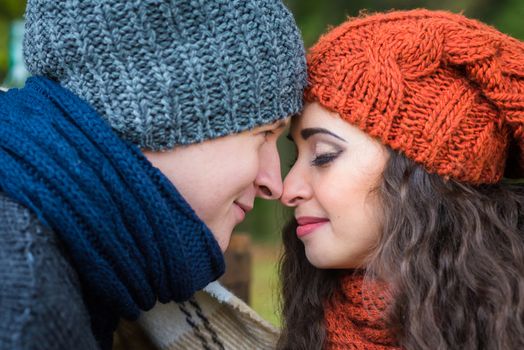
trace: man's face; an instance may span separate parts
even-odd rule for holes
[[[241,133],[186,146],[181,146],[166,152],[143,151],[146,158],[170,180],[193,208],[197,214],[212,231],[222,250],[226,250],[234,227],[245,219],[245,215],[253,208],[255,196],[267,199],[279,199],[282,193],[282,184],[279,155],[277,149],[277,140],[289,122],[285,120]]]

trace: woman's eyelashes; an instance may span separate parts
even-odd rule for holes
[[[299,159],[304,157],[308,158],[312,155],[313,159],[309,162],[311,166],[320,167],[327,166],[336,159],[344,152],[344,148],[330,141],[318,140],[311,139],[306,143],[299,144],[293,143],[294,147],[294,156],[289,165],[289,170],[293,167]]]
[[[320,167],[328,165],[330,163],[336,159],[342,152],[342,150],[338,150],[338,151],[331,152],[319,154],[315,156],[315,158],[311,161],[311,165],[314,166]]]
[[[319,167],[327,166],[342,154],[344,150],[332,147],[327,147],[323,145],[319,147],[315,147],[315,151],[313,152],[314,156],[310,163],[312,166]],[[291,169],[295,164],[300,156],[301,151],[295,146],[294,156],[292,160],[289,164],[289,169]]]
[[[343,149],[339,146],[330,142],[320,140],[313,143],[311,151],[312,151],[313,159],[310,165],[318,167],[326,166],[332,162],[342,153]]]

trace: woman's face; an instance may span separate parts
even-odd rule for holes
[[[280,168],[280,161],[277,148],[277,140],[286,127],[289,119],[241,133],[186,146],[181,146],[166,152],[155,152],[145,151],[144,155],[170,180],[195,211],[200,218],[210,229],[223,251],[227,248],[233,228],[244,220],[246,213],[253,208],[255,197],[267,199],[279,199],[282,193],[282,182]]]
[[[304,243],[306,255],[311,264],[319,268],[356,268],[365,266],[366,258],[376,245],[382,226],[382,217],[379,200],[375,190],[379,184],[388,156],[386,149],[380,142],[372,138],[356,127],[342,120],[337,113],[332,113],[317,103],[307,104],[302,116],[293,121],[291,128],[291,136],[297,147],[298,154],[297,159],[284,181],[283,195],[281,199],[284,204],[295,208],[295,217],[299,225],[296,232],[299,239]]]

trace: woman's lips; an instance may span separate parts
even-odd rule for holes
[[[329,219],[325,218],[313,217],[300,217],[295,220],[297,220],[298,226],[296,230],[296,233],[298,237],[302,237],[311,233],[319,227],[322,226],[328,222],[329,222]]]

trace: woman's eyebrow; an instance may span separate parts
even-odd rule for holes
[[[339,136],[328,130],[323,128],[305,128],[300,131],[301,137],[305,140],[312,136],[312,135],[319,134],[326,134],[331,136],[341,141],[346,142],[348,142],[347,141]]]

